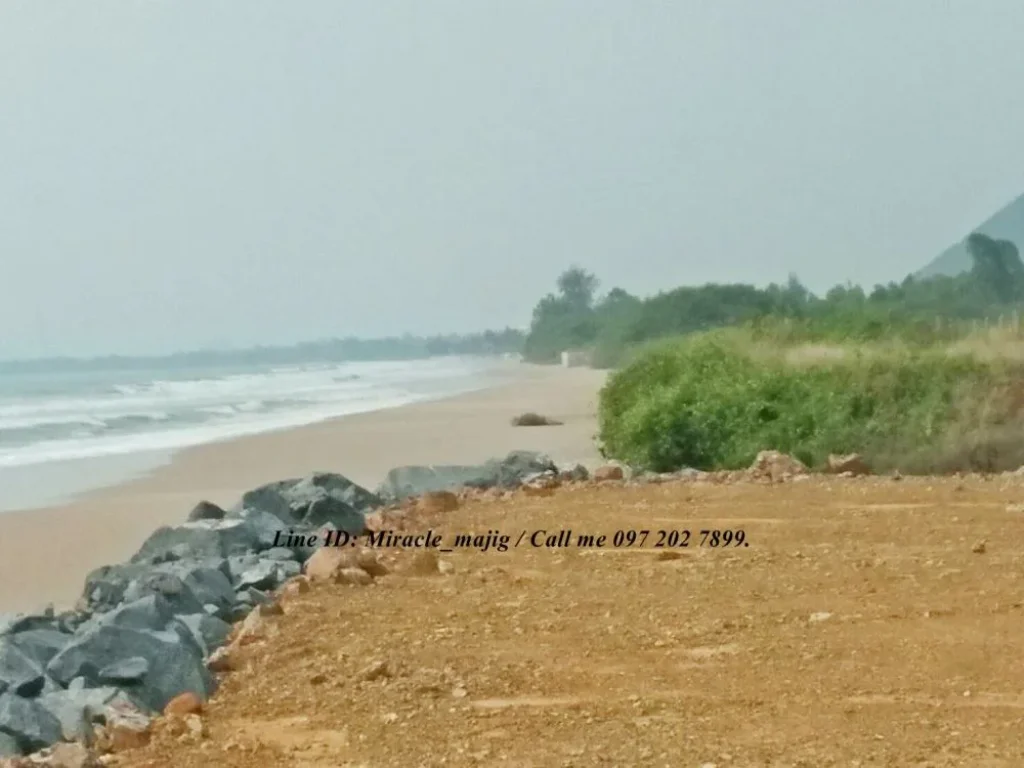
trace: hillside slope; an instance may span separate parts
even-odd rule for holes
[[[1004,239],[1012,241],[1020,247],[1024,247],[1024,195],[1021,195],[970,232],[965,233],[962,240],[952,245],[923,268],[914,274],[915,278],[922,279],[939,275],[954,276],[970,269],[972,264],[965,242],[967,236],[975,232],[979,232],[995,239]]]

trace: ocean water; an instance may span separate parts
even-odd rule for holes
[[[52,485],[59,496],[84,488],[81,467],[88,465],[89,487],[118,481],[125,471],[141,472],[179,448],[311,423],[342,415],[377,410],[484,388],[498,381],[502,366],[496,358],[443,358],[414,361],[325,363],[319,362],[285,365],[253,364],[111,368],[109,364],[55,371],[19,371],[15,365],[0,370],[0,510],[53,500],[42,496],[40,485]]]

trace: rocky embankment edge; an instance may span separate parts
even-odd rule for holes
[[[87,576],[82,596],[72,611],[0,616],[0,766],[46,765],[73,768],[101,765],[112,755],[146,744],[155,726],[174,728],[184,738],[203,736],[202,707],[217,688],[217,676],[231,669],[232,651],[260,637],[273,616],[282,613],[279,596],[308,590],[310,579],[356,585],[367,584],[390,569],[373,550],[307,546],[300,535],[317,534],[321,544],[330,530],[360,535],[370,531],[408,529],[421,513],[428,516],[458,507],[460,498],[514,493],[544,495],[567,483],[761,480],[779,482],[807,475],[807,468],[791,457],[769,450],[759,455],[749,471],[708,473],[688,469],[665,475],[635,472],[614,463],[590,473],[584,466],[560,467],[542,453],[517,451],[477,466],[410,466],[393,469],[374,493],[339,474],[325,472],[264,485],[248,492],[228,511],[203,500],[181,525],[157,529],[128,562],[99,568]],[[829,470],[843,474],[865,474],[868,470],[856,456],[836,457]],[[414,568],[444,566],[426,554]]]

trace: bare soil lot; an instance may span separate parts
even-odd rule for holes
[[[572,529],[572,536],[650,530],[645,547],[538,549],[523,545],[502,551],[443,554],[454,571],[425,577],[395,572],[366,587],[327,585],[282,600],[285,614],[272,620],[265,640],[244,647],[203,716],[209,735],[197,739],[159,730],[149,746],[115,756],[115,765],[186,768],[216,766],[301,768],[455,766],[808,766],[1024,766],[1024,506],[1024,479],[1007,476],[988,479],[814,479],[781,485],[680,483],[631,487],[616,484],[560,489],[551,496],[468,502],[434,527],[449,534],[496,530],[516,538],[524,531]],[[747,546],[701,547],[700,530],[744,530]],[[688,548],[654,549],[658,530],[692,531]]]

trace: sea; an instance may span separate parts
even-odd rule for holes
[[[6,363],[0,366],[0,512],[54,503],[90,489],[116,483],[151,470],[170,459],[174,451],[191,446],[299,426],[349,414],[378,410],[480,390],[500,382],[509,360],[495,357],[439,357],[413,361],[333,362],[312,361],[285,365],[254,362],[188,365],[133,364],[122,367],[105,362],[50,369]]]

